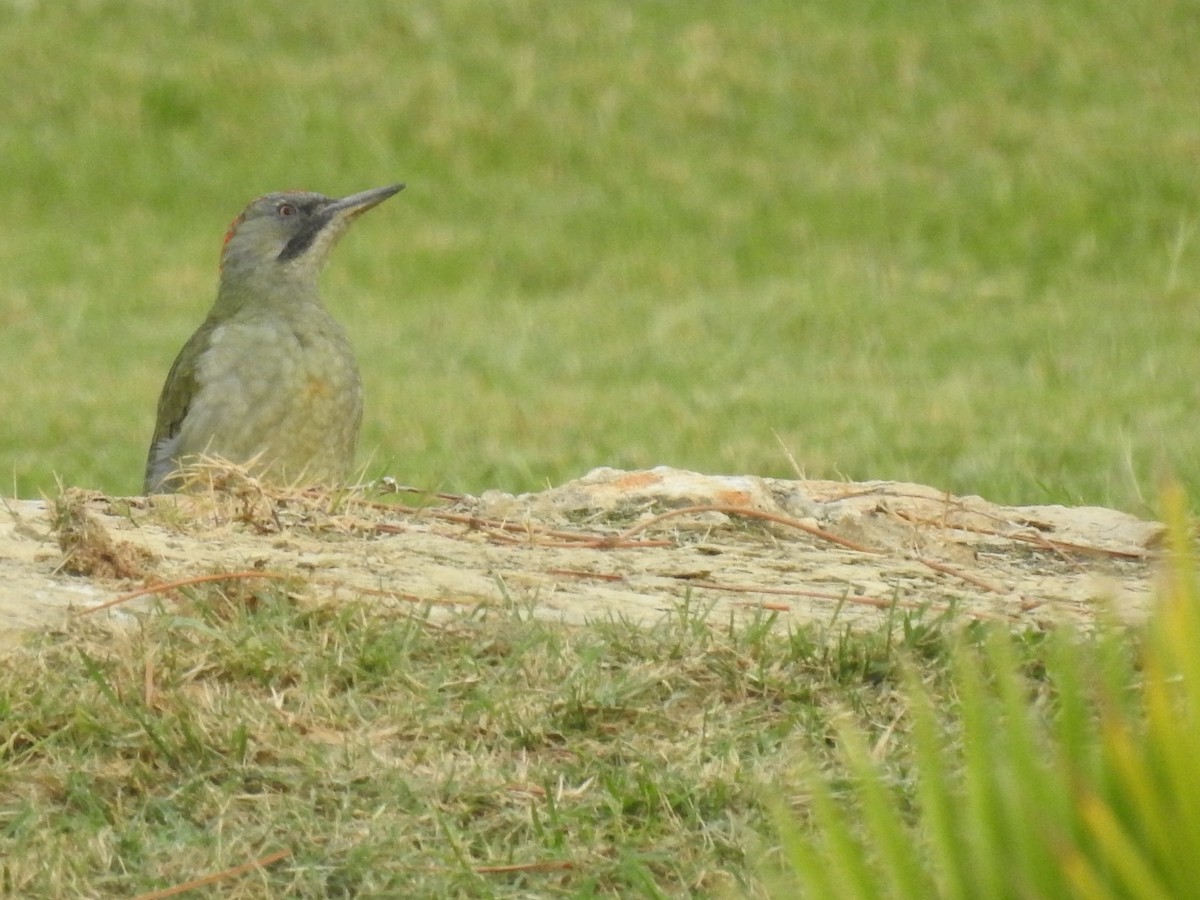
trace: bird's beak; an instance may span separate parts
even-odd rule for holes
[[[387,199],[404,189],[405,184],[395,184],[354,194],[337,200],[328,207],[325,212],[331,218],[343,218],[350,220],[373,208]]]

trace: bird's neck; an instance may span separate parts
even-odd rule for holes
[[[315,274],[289,271],[276,267],[268,274],[259,271],[231,270],[222,271],[216,299],[209,318],[225,319],[236,314],[249,312],[287,316],[292,312],[322,306]]]

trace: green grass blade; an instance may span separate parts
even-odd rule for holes
[[[921,855],[914,853],[914,834],[900,814],[901,801],[897,793],[886,785],[880,764],[871,758],[858,731],[850,726],[839,729],[839,739],[846,759],[855,778],[855,791],[862,811],[864,832],[868,837],[875,863],[891,893],[904,897],[919,897],[928,895],[932,885],[928,873],[923,871]]]
[[[916,771],[916,796],[923,839],[919,845],[920,851],[930,853],[930,865],[938,881],[940,896],[947,900],[969,900],[972,896],[969,875],[963,870],[971,864],[962,828],[960,799],[961,781],[957,757],[941,736],[940,725],[929,696],[911,671],[906,681]]]

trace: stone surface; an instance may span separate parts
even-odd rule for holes
[[[116,547],[129,549],[138,577],[69,575],[46,502],[9,500],[0,516],[0,644],[35,628],[62,628],[71,616],[144,586],[219,571],[267,570],[300,575],[315,598],[369,597],[382,602],[468,608],[522,605],[532,614],[578,624],[612,615],[650,624],[686,605],[722,623],[770,613],[780,629],[805,622],[871,627],[893,608],[1036,625],[1069,620],[1088,625],[1104,604],[1130,622],[1146,615],[1162,526],[1108,508],[1047,506],[1003,507],[977,497],[957,497],[927,486],[889,482],[850,483],[704,475],[666,468],[632,472],[604,468],[542,493],[515,496],[494,492],[413,513],[352,502],[326,514],[318,501],[251,493],[227,498],[86,498],[82,505]],[[125,616],[147,606],[143,598],[100,614]]]

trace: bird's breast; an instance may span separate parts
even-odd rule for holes
[[[361,419],[362,391],[358,366],[345,333],[327,314],[294,318],[262,317],[230,321],[215,328],[198,370],[199,390],[184,424],[186,452],[205,452],[242,463],[258,457],[279,476],[338,482],[346,477],[352,464]]]

